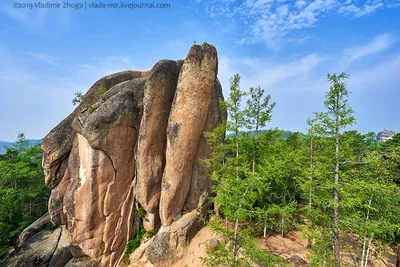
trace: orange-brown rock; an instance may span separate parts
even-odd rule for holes
[[[160,228],[160,217],[163,224],[158,235],[148,242],[148,249],[156,248],[156,243],[151,246],[152,240],[163,240],[164,235],[173,235],[179,227],[187,227],[188,231],[180,231],[181,236],[176,241],[176,246],[183,250],[188,235],[195,230],[189,225],[197,225],[196,219],[204,209],[211,186],[207,168],[202,162],[210,153],[203,132],[213,130],[227,115],[218,108],[218,103],[222,96],[222,90],[217,77],[217,54],[214,47],[205,43],[201,46],[196,45],[192,47],[185,61],[161,60],[149,71],[126,71],[107,76],[99,80],[88,90],[79,106],[46,136],[42,143],[43,163],[47,184],[52,190],[49,202],[49,216],[54,225],[65,225],[68,231],[73,258],[66,266],[117,266],[121,260],[127,243],[142,223],[146,229]],[[177,220],[173,228],[166,228],[173,220]],[[179,219],[184,209],[187,215]],[[152,261],[158,260],[151,256]]]
[[[208,145],[205,135],[203,134],[200,139],[197,149],[193,166],[188,195],[187,195],[183,211],[184,210],[192,210],[206,203],[211,192],[211,182],[208,168],[203,161],[211,156],[211,151]],[[215,85],[207,117],[204,133],[210,132],[223,121],[226,120],[226,113],[219,108],[219,104],[220,100],[223,100],[222,89],[221,84],[217,78]]]
[[[204,131],[206,123],[217,75],[217,68],[218,62],[216,49],[212,45],[204,44],[202,46],[196,45],[192,46],[180,72],[176,93],[169,117],[167,133],[166,164],[162,181],[160,212],[161,221],[163,226],[167,226],[180,218],[181,214],[189,189],[192,172],[193,164],[199,143]]]
[[[149,215],[147,220],[151,225],[145,228],[154,229],[159,205],[161,189],[161,181],[165,164],[165,155],[167,134],[166,133],[169,114],[174,97],[179,73],[182,63],[180,60],[179,62],[168,60],[157,63],[152,70],[152,76],[147,82],[144,94],[143,109],[143,115],[140,127],[139,134],[137,164],[137,191],[136,198]]]

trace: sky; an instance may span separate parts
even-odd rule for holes
[[[0,5],[0,140],[13,141],[21,131],[30,139],[41,139],[75,108],[71,101],[77,91],[85,93],[94,82],[105,75],[124,70],[148,70],[160,59],[184,59],[194,41],[211,43],[217,48],[219,60],[218,77],[222,84],[225,97],[229,96],[229,78],[238,72],[241,76],[241,90],[248,91],[250,87],[261,86],[276,103],[268,128],[276,127],[293,131],[307,131],[306,119],[316,111],[323,111],[324,94],[330,89],[326,79],[327,73],[347,72],[350,76],[346,83],[350,92],[349,101],[355,112],[357,124],[349,128],[365,133],[389,129],[400,132],[400,0],[188,0],[184,1],[170,0],[153,1],[157,4],[169,4],[170,8],[89,8],[89,4],[112,3],[121,1],[88,1],[76,0],[68,2],[67,8],[62,1],[59,8],[37,8],[34,1],[1,0]],[[130,0],[123,3],[138,4],[152,2]],[[22,8],[23,4],[33,4],[32,9]],[[86,3],[86,8],[76,9],[80,5]]]

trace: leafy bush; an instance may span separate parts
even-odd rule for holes
[[[81,103],[82,99],[83,99],[83,95],[82,92],[77,92],[74,94],[75,96],[72,100],[72,102],[74,106],[80,103]]]
[[[105,93],[106,92],[106,88],[102,85],[98,87],[97,87],[95,91],[96,96],[97,95],[101,95]]]
[[[129,255],[132,253],[140,246],[142,238],[146,233],[146,231],[143,227],[141,224],[138,230],[135,234],[135,235],[127,244],[122,261],[123,261],[123,263],[129,264],[130,262]]]

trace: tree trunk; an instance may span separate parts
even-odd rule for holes
[[[396,263],[396,267],[400,267],[400,245],[397,250],[397,256]]]
[[[333,197],[334,197],[334,206],[333,227],[334,247],[334,251],[336,266],[340,267],[340,251],[339,228],[339,194],[338,190],[339,180],[339,115],[336,111],[335,130],[335,156],[336,160],[335,169],[334,183],[335,185]],[[339,96],[337,96],[336,107],[337,111],[339,108]]]
[[[238,162],[239,150],[238,137],[237,122],[235,122],[236,126],[235,138],[236,148],[236,179],[238,179],[238,175],[239,169]]]
[[[233,244],[232,255],[235,263],[237,255],[237,238],[238,228],[239,222],[240,212],[242,208],[242,202],[243,200],[246,196],[248,191],[253,185],[253,183],[251,183],[246,189],[240,201],[238,209],[236,215],[236,217],[234,229]],[[258,178],[257,180],[261,179],[262,178]]]
[[[373,235],[369,241],[368,247],[365,258],[365,265],[362,267],[367,267],[368,262],[368,258],[370,250],[373,237]]]
[[[365,235],[363,243],[362,255],[360,265],[362,267],[364,266],[364,258],[365,254],[366,244],[367,239]]]
[[[236,262],[237,252],[237,238],[238,228],[239,220],[239,216],[237,216],[235,223],[234,229],[233,244],[233,248],[232,255],[234,262]]]
[[[256,158],[257,156],[256,157],[257,152],[256,154],[257,146],[257,140],[258,134],[259,122],[257,118],[256,123],[256,125],[254,141],[253,152],[253,158],[252,169],[252,173],[255,173],[256,162]]]
[[[266,238],[267,227],[266,223],[266,219],[264,219],[264,226],[263,233],[263,237]]]
[[[365,234],[363,243],[362,256],[361,261],[361,265],[359,266],[363,267],[364,265],[365,260],[366,262],[365,255],[366,243],[367,239],[367,235],[368,234],[364,233]],[[369,212],[370,214],[369,209],[367,212],[365,224],[365,228],[367,226],[369,218]],[[368,206],[370,207],[372,200],[372,196],[371,196],[368,201]]]
[[[309,195],[309,218],[311,225],[312,223],[312,194],[313,190],[312,186],[313,178],[313,136],[311,136],[310,143],[310,166],[311,172],[310,176]],[[310,248],[312,248],[312,242],[311,238],[308,238],[308,243],[307,247]],[[310,126],[313,127],[313,126],[314,125]],[[312,130],[313,132],[313,129]]]

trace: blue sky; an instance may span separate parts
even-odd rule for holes
[[[29,139],[41,138],[74,109],[71,100],[76,91],[84,92],[98,79],[107,74],[128,69],[140,70],[149,69],[160,59],[180,59],[185,57],[194,40],[200,43],[206,41],[216,46],[219,54],[219,75],[226,97],[229,91],[228,78],[238,72],[242,77],[242,89],[247,90],[251,86],[261,86],[277,103],[270,126],[296,131],[306,131],[306,119],[315,111],[323,111],[323,97],[329,87],[325,80],[327,72],[349,72],[348,88],[351,92],[350,103],[356,112],[357,124],[352,128],[365,132],[389,129],[400,131],[400,0],[392,0],[237,0],[155,1],[155,3],[170,3],[170,9],[63,9],[17,9],[12,6],[17,1],[1,0],[0,7],[0,140],[10,141],[15,140],[19,132],[24,132]],[[125,1],[136,3],[146,3],[146,1]],[[79,0],[74,3],[85,3]]]

